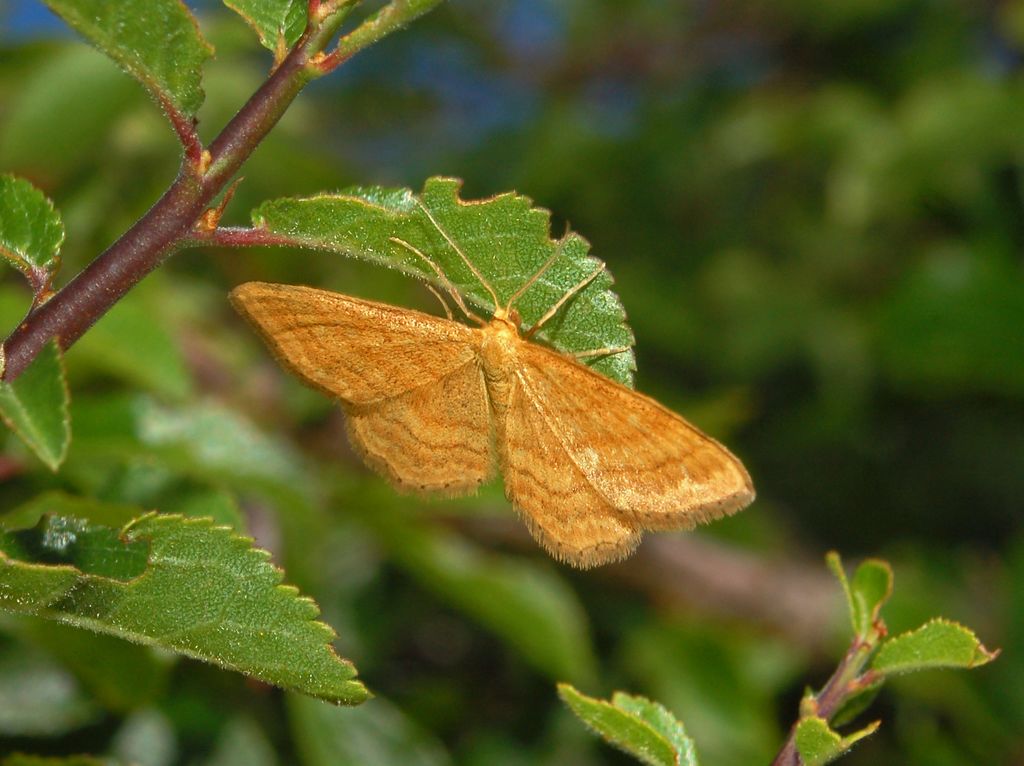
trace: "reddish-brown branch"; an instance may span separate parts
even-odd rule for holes
[[[7,362],[1,377],[7,381],[17,378],[50,339],[56,338],[63,349],[68,348],[130,289],[202,228],[196,226],[214,199],[277,121],[307,82],[323,73],[314,63],[337,32],[352,4],[346,0],[309,0],[310,17],[305,32],[289,53],[276,65],[271,75],[211,144],[208,151],[203,150],[193,123],[170,105],[163,105],[184,147],[184,160],[176,180],[163,196],[127,232],[51,298],[34,307],[3,344]],[[379,27],[380,13],[364,24],[372,33],[362,35],[362,48],[429,9],[440,0],[434,0],[427,6],[410,6],[395,0],[381,11],[393,23],[385,29]]]
[[[176,180],[155,205],[118,240],[49,300],[31,311],[5,342],[6,364],[4,379],[11,380],[18,376],[51,338],[57,338],[62,348],[69,347],[134,285],[164,261],[193,230],[194,225],[206,208],[276,122],[312,75],[306,68],[308,53],[305,36],[274,72],[211,144],[208,170],[200,175],[201,165],[186,157]]]
[[[850,696],[876,680],[874,674],[866,674],[862,677],[860,673],[867,656],[866,646],[856,637],[842,660],[819,693],[813,697],[813,713],[828,722],[838,713],[841,706]],[[796,732],[799,720],[794,723],[782,748],[770,766],[803,766],[803,762],[799,755],[796,745]]]

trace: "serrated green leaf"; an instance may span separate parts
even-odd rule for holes
[[[102,713],[87,696],[69,673],[44,654],[30,647],[12,644],[0,647],[0,736],[55,736],[78,728],[96,720]]]
[[[194,17],[181,0],[45,0],[48,6],[94,45],[109,56],[146,87],[160,103],[165,103],[186,118],[194,117],[203,100],[201,81],[203,64],[212,54],[212,48],[203,38]]]
[[[999,654],[985,648],[971,630],[955,622],[937,618],[926,623],[917,629],[894,637],[883,644],[873,659],[871,665],[872,670],[888,675],[904,673],[933,668],[972,668],[987,664]]]
[[[304,30],[308,19],[308,0],[224,0],[225,5],[241,15],[257,33],[262,44],[276,55],[294,46]]]
[[[340,709],[309,698],[289,694],[288,707],[290,723],[304,766],[337,766],[341,764],[357,764],[367,766],[450,766],[451,759],[427,731],[422,730],[396,707],[383,699],[376,698],[355,709]]]
[[[804,766],[822,766],[835,760],[851,749],[856,742],[873,733],[879,727],[879,722],[875,722],[852,734],[844,737],[831,729],[827,721],[820,717],[810,716],[801,719],[798,723],[795,738],[796,745]]]
[[[639,696],[629,695],[620,691],[613,694],[612,701],[614,706],[631,714],[644,721],[671,743],[673,747],[680,756],[679,762],[688,766],[699,766],[695,744],[688,735],[682,723],[673,714],[660,704]]]
[[[9,174],[2,174],[0,178],[0,257],[22,272],[37,295],[49,288],[52,279],[60,264],[59,252],[65,236],[64,228],[60,216],[49,199],[28,181]]]
[[[558,693],[571,710],[590,728],[608,742],[649,766],[696,766],[695,751],[681,724],[661,706],[638,697],[617,693],[611,703],[584,695],[568,684],[558,684]]]
[[[65,458],[71,439],[69,408],[69,394],[66,383],[62,355],[55,341],[51,341],[45,345],[36,358],[13,383],[0,382],[0,416],[11,430],[37,455],[50,470],[56,471]]]
[[[253,223],[296,245],[337,252],[395,268],[443,288],[443,281],[411,247],[430,258],[469,303],[493,312],[495,302],[473,268],[490,284],[502,306],[550,261],[550,267],[514,302],[525,330],[543,317],[567,292],[595,273],[602,263],[588,254],[590,244],[571,231],[557,241],[550,238],[550,212],[534,207],[530,198],[510,192],[481,201],[465,202],[459,198],[460,181],[449,178],[431,178],[418,198],[408,189],[354,188],[344,193],[299,199],[280,199],[264,203],[253,212]],[[605,270],[571,298],[535,336],[568,354],[625,347],[623,352],[582,359],[596,370],[626,385],[631,385],[635,366],[632,348],[634,339],[618,296],[610,289],[613,279]],[[473,265],[472,270],[457,252],[456,245]]]
[[[251,541],[201,519],[148,515],[130,523],[120,531],[75,519],[47,517],[31,539],[22,533],[0,535],[8,554],[0,556],[0,608],[55,620],[153,646],[157,646],[250,675],[270,683],[343,704],[357,704],[368,696],[350,663],[337,657],[330,645],[334,631],[317,619],[317,605],[281,582],[283,573],[269,562],[267,553],[252,546]]]

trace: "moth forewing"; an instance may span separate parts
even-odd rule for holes
[[[741,509],[753,499],[753,489],[744,467],[727,449],[655,401],[601,375],[573,359],[522,337],[513,305],[497,310],[492,321],[478,328],[411,310],[305,287],[248,282],[231,292],[232,303],[257,329],[280,362],[306,382],[340,400],[347,415],[350,440],[367,462],[400,489],[462,495],[491,477],[496,461],[500,464],[507,494],[536,539],[556,557],[583,568],[628,556],[645,530],[684,528]]]

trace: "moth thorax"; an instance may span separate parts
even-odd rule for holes
[[[496,318],[484,328],[480,352],[481,365],[489,392],[492,404],[500,415],[507,406],[515,373],[517,348],[521,342],[517,328],[507,318]]]

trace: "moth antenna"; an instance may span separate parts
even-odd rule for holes
[[[617,347],[607,347],[598,349],[594,349],[580,352],[575,352],[571,355],[577,359],[584,359],[601,356],[608,356],[631,351],[631,346],[619,346]]]
[[[565,303],[582,290],[602,273],[605,268],[605,264],[600,261],[598,267],[590,274],[565,293],[526,333],[524,337],[529,338],[534,334],[548,321],[554,316]]]
[[[389,240],[405,248],[420,258],[432,269],[458,306],[468,318],[482,325],[487,324],[484,320],[468,309],[458,291],[439,267],[425,254],[410,243],[397,237],[389,237]]]
[[[506,311],[509,311],[515,302],[524,295],[529,288],[545,273],[558,257],[563,253],[559,247],[552,256],[548,258],[542,266],[512,295],[507,302]]]
[[[446,314],[448,319],[454,321],[453,313],[441,294],[430,285],[425,283],[425,287],[436,297],[441,304]]]
[[[416,199],[417,204],[437,230],[452,248],[459,256],[489,294],[497,311],[500,307],[500,303],[496,293],[490,284],[444,228],[439,223],[433,215],[420,199]]]

